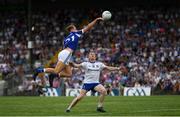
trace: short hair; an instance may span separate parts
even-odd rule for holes
[[[70,32],[71,29],[75,27],[75,25],[73,24],[71,24],[67,26],[66,29],[67,32]]]
[[[92,53],[96,55],[98,53],[94,52],[96,51],[90,50],[88,54],[89,55]]]
[[[87,52],[90,53],[95,53],[96,55],[95,49],[91,49]]]

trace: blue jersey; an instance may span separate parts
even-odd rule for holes
[[[80,31],[74,32],[70,32],[70,33],[64,40],[64,48],[70,47],[68,48],[70,48],[74,51],[77,49],[78,43],[79,38],[82,36],[83,32],[82,30]]]

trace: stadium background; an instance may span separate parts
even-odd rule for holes
[[[95,28],[85,35],[79,44],[79,48],[74,55],[73,60],[78,63],[87,60],[86,56],[88,51],[92,49],[97,53],[98,59],[108,65],[119,66],[124,66],[127,68],[121,74],[118,72],[111,72],[103,71],[101,77],[101,81],[109,90],[113,90],[118,95],[123,95],[123,91],[124,87],[129,87],[140,86],[151,87],[151,95],[174,94],[180,94],[180,88],[179,57],[180,53],[180,17],[179,0],[157,0],[117,0],[112,2],[110,1],[92,1],[52,0],[41,1],[33,0],[0,0],[0,6],[0,27],[0,68],[1,74],[0,95],[11,95],[15,96],[20,95],[39,95],[38,91],[41,87],[37,87],[34,85],[32,77],[33,69],[39,66],[54,66],[57,58],[57,54],[62,48],[62,42],[65,35],[64,27],[71,22],[75,23],[80,28],[81,28],[94,18],[101,15],[102,11],[107,10],[111,11],[113,16],[111,20],[106,22],[101,22],[95,26]],[[65,95],[65,89],[76,89],[81,87],[83,76],[80,70],[76,69],[72,71],[74,72],[72,79],[60,79],[53,76],[53,74],[47,75],[42,74],[38,77],[48,79],[50,80],[37,82],[43,86],[44,82],[52,81],[46,88],[52,87],[60,89],[60,95]]]

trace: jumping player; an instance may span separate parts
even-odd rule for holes
[[[100,94],[99,100],[97,108],[98,113],[99,112],[106,112],[103,108],[103,104],[105,96],[106,94],[107,96],[107,92],[104,86],[99,83],[100,73],[103,69],[111,70],[111,71],[115,70],[119,70],[121,69],[117,67],[113,67],[107,66],[105,65],[101,62],[96,61],[96,54],[94,52],[90,52],[88,56],[89,61],[87,62],[83,62],[80,64],[72,63],[71,62],[72,66],[86,70],[85,71],[85,77],[84,79],[82,88],[80,92],[80,95],[73,99],[73,100],[67,109],[66,112],[70,112],[71,108],[75,106],[86,94],[90,90],[99,92]]]
[[[96,21],[103,20],[103,19],[104,18],[100,17],[98,18],[97,18],[90,23],[84,28],[80,30],[77,30],[75,26],[75,25],[72,24],[67,27],[66,29],[69,33],[69,34],[64,40],[64,48],[58,55],[58,60],[57,64],[55,68],[40,68],[36,69],[34,75],[33,74],[34,80],[38,74],[43,72],[50,73],[58,74],[58,75],[66,77],[71,77],[72,75],[72,73],[71,66],[68,64],[73,52],[77,49],[78,43],[79,38],[83,35],[82,34],[87,32],[98,22]]]

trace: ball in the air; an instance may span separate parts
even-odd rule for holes
[[[105,11],[102,13],[102,17],[104,20],[108,20],[111,19],[112,15],[111,12],[107,11]]]

